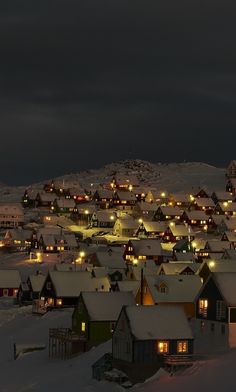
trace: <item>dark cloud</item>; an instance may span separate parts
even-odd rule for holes
[[[234,156],[236,117],[235,109],[236,97],[236,54],[235,47],[236,25],[236,6],[234,0],[142,0],[131,1],[119,0],[106,1],[88,0],[55,0],[38,2],[13,0],[0,6],[0,44],[1,50],[0,73],[0,118],[1,136],[0,153],[2,170],[0,180],[10,183],[27,183],[60,174],[87,168],[97,167],[112,160],[138,158],[159,161],[201,160],[218,165],[226,165]]]

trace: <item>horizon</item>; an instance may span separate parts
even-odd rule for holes
[[[2,181],[2,178],[0,178],[0,184],[7,187],[30,187],[31,185],[35,185],[38,183],[46,182],[49,181],[54,180],[58,178],[63,177],[70,175],[75,175],[88,171],[97,171],[101,170],[106,167],[113,164],[121,164],[125,162],[140,161],[156,165],[163,165],[186,164],[195,164],[193,163],[208,165],[216,168],[217,169],[226,169],[228,165],[233,159],[229,160],[226,166],[223,166],[215,165],[209,162],[195,161],[179,161],[159,162],[161,161],[155,162],[138,158],[129,158],[127,159],[119,160],[105,163],[101,166],[95,167],[87,167],[80,170],[74,171],[69,172],[59,173],[58,174],[46,177],[32,179],[32,182],[26,183],[9,183],[11,182],[5,183],[7,182]]]

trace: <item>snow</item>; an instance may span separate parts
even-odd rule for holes
[[[193,335],[183,308],[177,305],[151,305],[149,306],[127,306],[125,309],[127,314],[132,335],[139,340],[171,339],[193,339]]]

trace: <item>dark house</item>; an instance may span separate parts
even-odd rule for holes
[[[200,290],[196,298],[196,314],[195,333],[198,349],[200,351],[208,352],[224,350],[228,348],[236,347],[236,289],[236,272],[217,272],[210,275]]]
[[[161,364],[167,358],[173,356],[190,356],[194,353],[193,342],[193,335],[191,329],[184,311],[181,307],[173,305],[165,305],[153,306],[124,306],[118,319],[112,338],[112,348],[113,358],[123,361],[134,363],[147,363],[156,362]]]

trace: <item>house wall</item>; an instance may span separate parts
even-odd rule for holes
[[[143,341],[135,341],[134,344],[134,362],[159,362],[162,355],[158,353],[158,340],[147,340]],[[177,350],[177,344],[178,340],[170,340],[166,339],[169,343],[169,350],[168,355],[180,355]],[[194,348],[193,344],[193,340],[183,338],[179,340],[187,340],[188,342],[188,353],[184,353],[183,355],[189,354],[193,354],[193,350]]]
[[[125,311],[122,311],[118,320],[117,323],[112,339],[112,348],[113,358],[129,362],[133,362],[133,340],[131,336],[131,335],[127,318],[124,312]]]
[[[18,288],[0,288],[0,297],[16,297],[17,295],[14,290],[18,290]],[[8,289],[6,290],[8,290],[8,295],[4,295],[4,290]]]
[[[195,354],[208,354],[220,352],[227,350],[229,347],[229,327],[227,323],[217,321],[193,319],[191,321],[191,325],[195,341],[194,342],[194,350]]]
[[[236,323],[230,323],[229,326],[229,344],[230,348],[235,348],[236,346]]]

